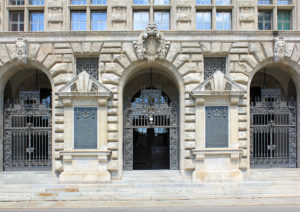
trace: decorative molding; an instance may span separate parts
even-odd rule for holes
[[[133,42],[134,48],[135,51],[139,60],[143,60],[147,58],[148,62],[152,62],[156,60],[157,59],[164,60],[168,52],[170,46],[170,42],[165,40],[165,37],[163,33],[158,31],[157,26],[156,24],[148,24],[148,25],[145,31],[140,34],[138,40]]]
[[[281,37],[277,37],[275,38],[274,49],[274,61],[279,61],[283,59],[286,52],[286,45],[285,40]]]
[[[27,64],[28,60],[28,42],[22,38],[18,38],[16,42],[16,52],[17,58],[19,63],[23,63]]]

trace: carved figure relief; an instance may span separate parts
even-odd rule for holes
[[[278,38],[278,36],[275,40],[274,49],[274,59],[275,61],[279,61],[279,60],[283,59],[286,52],[286,44],[283,38],[282,37]]]
[[[28,45],[27,41],[26,41],[21,38],[19,38],[16,43],[16,51],[18,62],[23,63],[27,63],[28,61]]]
[[[157,59],[161,59],[161,60],[165,59],[166,56],[168,52],[170,44],[170,42],[166,41],[164,36],[163,33],[159,32],[156,24],[148,24],[148,25],[145,31],[140,34],[138,40],[133,42],[134,46],[134,49],[136,53],[139,60],[143,60],[146,59],[150,62],[154,61]]]

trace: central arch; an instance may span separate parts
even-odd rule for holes
[[[181,166],[180,161],[180,139],[182,135],[180,131],[180,125],[181,115],[180,107],[182,95],[181,93],[183,84],[181,86],[180,76],[176,71],[168,70],[157,64],[149,64],[142,66],[144,68],[137,68],[127,72],[126,80],[121,78],[122,90],[122,111],[123,115],[122,128],[123,169],[127,170],[138,169],[177,169]],[[138,102],[142,99],[148,99],[142,103],[147,103],[143,106],[151,107],[150,101],[153,100],[153,107],[156,111],[158,116],[156,118],[153,116],[155,124],[150,124],[149,120],[145,120],[149,125],[145,127],[141,127],[135,126],[132,130],[131,142],[136,144],[134,148],[132,145],[132,150],[128,150],[126,143],[126,136],[128,136],[128,130],[126,130],[126,122],[128,122],[128,108],[135,110],[132,106],[142,102]],[[152,155],[152,161],[148,161],[144,167],[138,165],[138,161],[133,161],[139,158],[139,154],[135,154],[134,151],[139,151],[137,147],[138,142],[148,143],[152,147],[152,151],[160,152],[161,154]],[[174,142],[169,142],[174,139],[177,147],[174,147]],[[173,125],[169,123],[174,116]],[[128,164],[128,158],[131,158],[132,162]],[[172,118],[171,111],[174,110],[174,114]],[[140,148],[141,151],[147,151],[147,149],[143,149]],[[156,121],[161,120],[161,125]],[[157,96],[152,99],[153,95]],[[161,161],[157,159],[161,157]],[[148,164],[152,162],[152,166]]]

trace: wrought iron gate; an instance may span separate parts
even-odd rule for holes
[[[177,115],[176,106],[171,102],[168,103],[168,99],[162,95],[161,90],[155,89],[146,89],[141,91],[141,95],[132,102],[129,107],[126,108],[124,113],[125,117],[124,122],[124,170],[133,170],[133,129],[138,128],[169,128],[169,147],[170,165],[170,169],[174,170],[178,169],[178,136]]]
[[[51,146],[51,108],[49,99],[41,103],[40,100],[40,91],[20,91],[20,96],[18,100],[13,102],[6,102],[4,110],[4,170],[22,170],[43,169],[47,169],[51,168],[52,149]]]
[[[280,90],[274,89],[262,89],[261,94],[261,99],[252,102],[250,111],[251,115],[251,167],[296,167],[296,103],[294,100],[290,102],[281,100]]]

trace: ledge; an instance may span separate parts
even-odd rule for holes
[[[230,155],[232,161],[233,160],[238,160],[243,151],[241,149],[223,148],[207,148],[205,149],[198,149],[192,150],[192,153],[196,156],[195,160],[197,161],[201,161],[205,160],[205,155]]]

